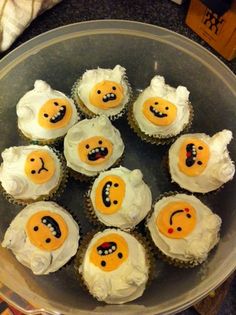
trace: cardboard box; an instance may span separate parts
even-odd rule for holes
[[[191,0],[190,6],[187,15],[186,20],[186,24],[194,31],[212,47],[224,57],[228,60],[231,60],[236,57],[236,0],[234,0],[232,4],[230,9],[221,16],[220,16],[215,13],[201,2],[201,0]]]

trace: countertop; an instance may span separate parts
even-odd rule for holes
[[[42,33],[55,28],[72,23],[83,21],[105,19],[116,19],[133,20],[152,24],[164,27],[181,34],[199,43],[218,57],[236,74],[236,60],[232,62],[227,61],[216,52],[190,29],[184,23],[188,7],[189,1],[180,6],[168,0],[148,0],[144,1],[140,0],[132,1],[122,0],[118,1],[114,0],[102,0],[98,1],[94,0],[64,0],[50,10],[44,13],[31,23],[31,24],[19,38],[15,42],[7,52],[0,55],[0,59],[8,52],[30,39]],[[236,302],[235,298],[236,292],[236,278],[234,278],[229,291],[218,315],[230,315],[236,314]],[[195,309],[191,308],[179,314],[184,315],[193,315],[198,314]],[[211,313],[206,314],[211,315]]]

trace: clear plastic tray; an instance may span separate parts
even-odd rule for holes
[[[118,63],[126,67],[129,80],[134,90],[144,89],[155,74],[163,75],[171,86],[186,85],[191,92],[191,100],[195,110],[195,115],[192,131],[212,134],[225,128],[231,129],[236,136],[236,77],[226,66],[210,53],[199,45],[182,36],[162,28],[136,22],[107,20],[80,23],[67,26],[42,34],[13,51],[0,62],[0,145],[1,151],[6,147],[22,143],[17,134],[15,107],[18,100],[25,92],[31,89],[36,78],[46,80],[56,89],[69,93],[73,82],[87,69],[99,67],[112,67]],[[37,313],[40,308],[43,313],[56,314],[138,314],[167,314],[179,311],[198,301],[220,284],[232,273],[236,266],[236,209],[235,178],[220,191],[203,197],[202,200],[207,201],[211,208],[222,217],[223,221],[220,244],[211,254],[206,264],[191,270],[184,270],[171,267],[158,260],[156,278],[141,298],[131,303],[119,306],[108,306],[98,302],[83,290],[75,278],[72,265],[48,276],[34,276],[31,271],[19,264],[10,252],[0,247],[0,279],[3,285],[0,289],[0,294],[7,300],[28,313]],[[124,118],[114,123],[120,130],[126,144],[126,154],[124,165],[131,168],[141,168],[145,179],[151,187],[155,199],[159,194],[177,188],[171,184],[163,165],[163,159],[168,149],[168,146],[155,146],[144,143],[135,136],[128,126],[127,122]],[[67,206],[77,213],[80,218],[83,234],[91,228],[85,218],[82,197],[87,187],[71,180],[65,193],[58,202]],[[20,209],[9,204],[0,195],[0,239],[2,239],[8,225]],[[235,140],[230,144],[231,158],[236,161]],[[35,306],[29,309],[25,300]]]

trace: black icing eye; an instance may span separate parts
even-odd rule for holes
[[[203,147],[201,146],[198,147],[199,150],[203,150]]]
[[[168,108],[170,107],[165,107],[166,110],[170,109]]]
[[[36,160],[33,158],[31,158],[30,161],[34,162]]]
[[[182,231],[182,228],[181,227],[177,227],[177,231]]]
[[[98,143],[101,145],[103,142],[100,140]]]
[[[99,90],[97,90],[97,94],[101,94],[101,91]]]
[[[50,237],[49,239],[48,237],[45,241],[46,243],[50,243],[51,241]]]
[[[198,165],[202,165],[203,163],[200,161],[197,162]]]
[[[54,102],[54,105],[57,106],[59,105],[58,102]]]
[[[114,86],[113,85],[112,90],[116,90],[116,87]]]
[[[119,185],[120,184],[116,183],[115,182],[114,187],[118,187]]]
[[[116,200],[115,199],[113,203],[116,204],[119,202]]]
[[[156,105],[158,105],[158,102],[153,103]]]
[[[120,258],[120,260],[123,256],[123,255],[120,251],[118,254],[118,258]]]
[[[35,174],[36,172],[37,171],[33,170],[32,169],[31,174]]]
[[[46,117],[50,116],[46,113],[44,113],[44,117],[48,118]]]
[[[101,266],[105,267],[106,266],[106,262],[104,261],[105,260],[101,261]]]
[[[191,215],[189,214],[186,215],[188,216],[186,217],[191,218]]]
[[[38,226],[36,226],[32,229],[34,229],[34,231],[38,231],[39,227],[38,229]]]
[[[88,149],[90,146],[87,144],[85,147]]]

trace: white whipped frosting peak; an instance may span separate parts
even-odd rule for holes
[[[183,86],[178,86],[176,89],[166,84],[164,77],[160,76],[155,76],[151,81],[150,85],[139,95],[133,106],[133,111],[134,117],[140,128],[142,132],[148,135],[156,137],[164,137],[172,135],[176,135],[180,133],[188,123],[190,118],[189,97],[190,92]],[[177,114],[176,118],[170,125],[162,126],[158,126],[154,124],[147,119],[143,113],[143,105],[146,100],[153,97],[159,97],[164,99],[170,102],[176,106],[177,110]]]
[[[231,131],[227,130],[222,131],[217,133],[212,137],[209,136],[203,133],[190,134],[186,134],[178,138],[175,142],[170,148],[169,153],[169,165],[171,176],[173,181],[177,183],[183,188],[193,192],[206,193],[217,189],[225,183],[233,179],[235,171],[235,167],[234,163],[230,158],[229,152],[227,146],[233,138]],[[179,155],[179,151],[183,142],[187,138],[194,138],[199,139],[205,142],[209,147],[210,152],[210,156],[206,167],[202,173],[197,176],[188,176],[181,172],[178,165]]]
[[[141,296],[145,289],[149,273],[149,264],[147,260],[144,247],[135,237],[125,232],[115,229],[107,229],[102,232],[96,233],[88,246],[82,265],[80,267],[80,271],[86,283],[90,293],[100,301],[104,301],[108,304],[122,304],[133,300]],[[93,247],[98,239],[111,233],[115,233],[123,237],[126,241],[128,245],[128,258],[115,270],[107,272],[102,270],[93,264],[90,260],[90,254]]]
[[[129,88],[126,79],[126,69],[120,65],[116,65],[113,69],[107,69],[99,68],[86,71],[83,75],[77,87],[77,92],[80,98],[88,109],[95,114],[99,115],[103,114],[109,116],[116,115],[120,113],[129,100]],[[96,84],[100,82],[105,81],[104,80],[116,82],[122,86],[124,95],[123,99],[120,105],[116,108],[104,109],[98,108],[91,104],[89,97],[91,91]]]
[[[125,230],[128,230],[133,228],[144,219],[148,212],[150,211],[152,202],[152,196],[151,192],[149,188],[143,180],[142,172],[139,169],[131,170],[121,166],[120,167],[111,169],[111,170],[101,173],[95,181],[92,188],[90,197],[92,202],[95,213],[100,221],[104,224],[108,226],[113,226],[118,227]],[[95,198],[98,185],[104,177],[108,176],[111,175],[115,175],[121,177],[125,183],[125,194],[120,210],[112,214],[102,214],[96,207]]]
[[[37,275],[48,274],[56,271],[68,262],[76,253],[80,236],[79,235],[79,228],[77,224],[69,213],[57,204],[53,202],[48,202],[40,201],[27,206],[13,219],[5,234],[2,246],[12,250],[18,261],[33,271],[33,273]],[[65,221],[68,227],[68,236],[62,246],[55,250],[51,251],[45,251],[38,248],[31,243],[25,230],[26,224],[31,216],[39,211],[50,211],[60,215]]]
[[[24,135],[29,138],[35,140],[45,140],[54,139],[65,135],[70,127],[74,125],[78,121],[79,117],[75,106],[73,100],[69,98],[61,92],[52,89],[49,84],[44,81],[40,80],[36,80],[34,84],[34,89],[27,92],[19,101],[16,107],[17,114],[18,118],[18,126]],[[46,129],[38,124],[38,114],[42,106],[49,100],[54,98],[61,98],[65,99],[70,103],[72,110],[72,114],[69,122],[66,126],[56,129]]]
[[[92,119],[85,119],[73,126],[68,132],[64,140],[64,154],[66,158],[68,166],[74,170],[80,173],[84,174],[88,176],[95,176],[100,172],[105,170],[109,168],[122,156],[124,149],[124,144],[121,137],[119,130],[114,127],[106,116],[102,115],[103,116],[98,116]],[[82,161],[78,153],[78,145],[80,142],[95,136],[100,136],[105,138],[110,141],[113,145],[113,149],[112,154],[109,159],[105,162],[100,164],[94,165],[90,165]]]
[[[197,198],[193,195],[177,194],[168,197],[164,197],[155,204],[153,213],[147,222],[147,226],[151,234],[152,239],[156,246],[166,255],[174,259],[177,259],[188,262],[193,261],[203,262],[207,257],[210,251],[219,241],[219,232],[221,224],[221,218],[217,215],[212,213],[212,211]],[[197,221],[194,230],[187,236],[181,239],[175,239],[167,237],[159,231],[156,224],[156,220],[161,210],[171,202],[187,202],[195,209]]]
[[[47,195],[55,188],[60,184],[61,176],[61,164],[58,157],[51,148],[47,146],[30,145],[28,146],[11,147],[2,151],[2,157],[3,161],[0,167],[0,181],[5,191],[11,195],[16,199],[26,200],[31,199],[35,200],[41,196]],[[53,158],[55,166],[55,172],[50,180],[42,184],[37,184],[31,181],[27,176],[25,172],[25,163],[28,155],[37,150],[41,150],[45,151]]]

